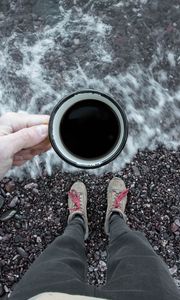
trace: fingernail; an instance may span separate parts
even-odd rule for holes
[[[48,126],[46,125],[38,125],[40,126],[36,126],[36,131],[37,129],[38,134],[45,138],[48,134]]]

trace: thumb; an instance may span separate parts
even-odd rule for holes
[[[20,151],[20,150],[29,148],[34,146],[40,143],[47,137],[48,133],[48,125],[38,125],[40,126],[35,126],[27,128],[22,129],[16,132],[5,137],[7,140],[8,145],[11,150],[11,155],[13,155]]]

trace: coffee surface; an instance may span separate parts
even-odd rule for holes
[[[96,159],[101,157],[109,153],[113,148],[117,142],[120,134],[120,128],[118,119],[116,115],[110,107],[106,104],[100,101],[96,100],[83,100],[71,106],[65,113],[60,123],[60,128],[59,130],[62,141],[65,147],[74,155],[80,158],[85,159]]]

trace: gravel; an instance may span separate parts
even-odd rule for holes
[[[107,257],[106,248],[108,241],[103,231],[104,221],[106,209],[106,191],[109,180],[115,175],[123,178],[129,190],[127,210],[128,222],[129,226],[134,230],[139,230],[145,234],[154,249],[163,259],[169,267],[171,273],[177,284],[180,282],[180,255],[179,251],[180,243],[180,188],[179,184],[180,172],[180,148],[178,151],[168,150],[160,146],[156,151],[141,150],[134,158],[133,161],[117,174],[108,173],[99,177],[85,173],[63,173],[56,169],[50,178],[44,169],[43,175],[35,180],[30,178],[22,180],[12,179],[15,187],[13,191],[6,193],[7,179],[2,180],[0,185],[2,190],[1,197],[5,197],[5,202],[0,211],[0,219],[11,211],[11,219],[4,218],[0,225],[0,243],[1,247],[0,268],[0,294],[9,293],[14,285],[17,283],[35,259],[57,236],[62,234],[67,223],[68,212],[67,207],[67,193],[71,185],[78,179],[82,180],[86,184],[88,192],[88,215],[90,232],[90,236],[86,243],[86,250],[88,263],[89,267],[87,276],[90,284],[100,285],[104,284],[106,279]],[[16,196],[19,200],[13,210],[9,210],[9,205]],[[34,193],[33,188],[38,189],[38,193]]]

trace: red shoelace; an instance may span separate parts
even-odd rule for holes
[[[70,190],[72,191],[68,192],[68,195],[73,203],[74,203],[75,207],[71,209],[69,208],[70,211],[76,211],[80,209],[81,209],[80,202],[80,197],[76,191],[74,190]]]
[[[80,197],[76,191],[74,190],[70,190],[72,191],[68,192],[68,195],[73,203],[74,203],[75,207],[71,209],[69,208],[70,211],[76,211],[80,209],[81,209],[80,202]],[[123,199],[128,193],[128,189],[125,190],[118,195],[115,199],[113,204],[113,208],[119,208],[120,203]]]
[[[125,190],[118,195],[115,199],[113,204],[113,208],[119,208],[120,203],[123,199],[126,195],[127,197],[128,191],[128,189]]]

